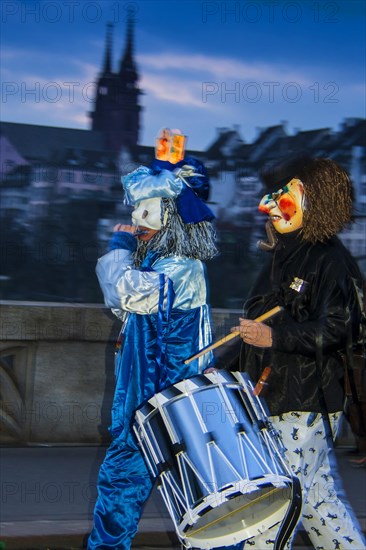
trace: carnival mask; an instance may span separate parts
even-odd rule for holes
[[[274,193],[265,195],[262,199],[259,205],[259,211],[268,215],[274,227],[279,234],[292,232],[302,227],[303,222],[304,202],[304,190],[302,182],[297,179],[292,179],[288,184],[278,191]]]
[[[145,241],[149,240],[162,228],[161,217],[161,198],[151,198],[143,200],[136,204],[136,206],[132,213],[132,221],[133,225],[138,227],[138,231],[141,232],[138,239]]]

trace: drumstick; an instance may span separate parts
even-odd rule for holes
[[[213,344],[203,349],[195,355],[191,357],[184,361],[184,364],[188,364],[195,359],[200,357],[210,351],[226,343],[241,333],[238,331],[234,331],[227,335]],[[272,317],[278,313],[283,309],[281,306],[276,306],[270,310],[253,320],[256,322],[262,322]]]

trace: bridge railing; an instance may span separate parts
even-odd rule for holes
[[[114,350],[121,323],[105,306],[93,304],[77,304],[18,302],[3,301],[1,305],[0,332],[0,444],[5,445],[106,445],[110,439],[108,430],[114,387]],[[230,332],[230,328],[235,325],[241,312],[237,310],[213,309],[212,314],[216,341]],[[341,442],[353,442],[353,437],[346,423],[341,434]]]

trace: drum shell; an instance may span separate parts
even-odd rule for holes
[[[253,398],[250,394],[252,388],[247,385],[245,374],[224,372],[198,376],[181,382],[156,395],[137,412],[135,430],[152,473],[160,478],[162,494],[176,527],[178,535],[187,542],[205,548],[219,540],[221,544],[232,544],[250,537],[252,533],[267,528],[269,523],[278,521],[289,503],[290,474],[280,454],[280,449],[265,414],[265,409],[259,398]],[[265,509],[258,510],[258,503],[263,500],[263,507],[272,507],[267,521]],[[251,520],[241,520],[240,511],[245,509]]]

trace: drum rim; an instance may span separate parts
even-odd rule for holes
[[[246,540],[263,531],[282,520],[291,500],[291,479],[281,476],[282,485],[278,485],[278,475],[267,476],[270,477],[276,477],[277,486],[272,485],[273,490],[259,497],[253,501],[249,502],[225,515],[213,520],[205,525],[195,528],[196,524],[202,516],[197,515],[197,520],[190,524],[183,520],[179,523],[176,518],[172,519],[175,524],[177,533],[182,540],[187,541],[194,546],[205,548],[204,543],[209,544],[213,541],[220,545],[231,545]],[[281,505],[277,508],[269,515],[256,523],[251,525],[245,525],[233,532],[231,527],[230,532],[220,535],[215,532],[211,535],[211,539],[206,533],[204,537],[196,536],[206,530],[211,528],[214,523],[218,523],[224,520],[230,515],[236,515],[244,511],[245,508],[259,502],[263,498],[268,498],[275,492],[282,491],[287,488],[289,489],[289,493],[288,498],[281,501]],[[215,495],[210,494],[206,501],[201,505],[209,506],[208,500],[212,500]],[[265,484],[268,485],[268,479],[262,481],[258,486]],[[159,491],[164,492],[163,487],[159,486]],[[215,507],[221,509],[222,502]],[[192,510],[197,514],[198,508]],[[190,513],[187,511],[183,519]],[[237,487],[235,487],[235,493],[237,494]],[[229,497],[226,502],[230,501]],[[206,547],[211,549],[211,546]]]

